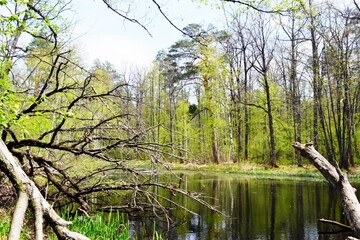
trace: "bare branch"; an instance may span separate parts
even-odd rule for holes
[[[23,223],[25,219],[21,216],[26,211],[28,200],[32,201],[33,205],[36,204],[41,207],[44,217],[53,229],[59,239],[88,240],[88,238],[78,233],[73,232],[68,230],[67,227],[71,222],[66,221],[61,218],[54,210],[41,194],[39,190],[36,186],[34,182],[28,177],[21,167],[17,162],[14,157],[8,149],[4,142],[0,139],[0,168],[8,177],[12,182],[14,186],[18,191],[20,196],[17,205],[23,206],[18,210],[22,213],[18,214],[18,218],[13,219],[12,225],[17,225],[20,230]],[[9,240],[19,239],[20,237],[16,235],[13,237],[10,233]]]
[[[158,1],[152,0],[155,5],[156,5],[158,9],[161,14],[168,22],[172,26],[178,31],[182,33],[183,35],[187,36],[192,39],[199,43],[200,44],[205,46],[207,44],[205,44],[195,37],[197,36],[194,36],[186,32],[181,29],[168,18],[168,17],[163,11],[161,7],[157,2]]]
[[[30,3],[27,3],[28,8],[32,10],[38,14],[42,19],[44,22],[48,22],[50,20],[47,17],[42,14],[40,10],[35,7],[35,6]],[[47,24],[47,26],[50,30],[52,34],[54,42],[53,50],[55,50],[57,47],[57,34],[55,30],[51,25],[52,24]]]
[[[356,0],[353,0],[353,2],[355,5],[358,11],[360,11],[360,7],[358,3],[357,4]]]
[[[227,2],[239,4],[246,6],[259,12],[274,14],[274,13],[282,15],[284,13],[290,11],[290,9],[284,10],[268,10],[260,8],[256,6],[252,3],[247,2],[243,1],[235,0],[224,0],[222,1]]]
[[[325,223],[337,226],[342,228],[343,230],[348,231],[352,231],[351,228],[351,226],[341,223],[340,223],[336,221],[325,219],[319,219],[318,222]]]
[[[152,35],[146,27],[147,26],[145,26],[136,19],[127,17],[127,16],[123,14],[112,6],[109,2],[108,0],[103,0],[103,1],[110,10],[112,10],[112,11],[126,20],[136,24],[140,26],[152,37]]]

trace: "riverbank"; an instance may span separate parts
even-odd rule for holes
[[[268,178],[310,178],[314,180],[325,180],[323,176],[320,173],[313,165],[307,164],[302,167],[297,166],[292,164],[282,165],[276,168],[272,168],[266,165],[253,163],[241,162],[243,163],[233,163],[211,164],[195,164],[189,163],[187,164],[171,163],[167,166],[174,171],[181,171],[205,173],[217,173],[232,174],[247,175],[255,177]],[[348,176],[351,182],[352,181],[360,182],[360,166],[355,166],[348,172]]]
[[[212,176],[213,175],[219,175],[223,176],[227,174],[236,178],[246,176],[251,178],[274,179],[285,179],[313,181],[325,181],[325,180],[314,166],[308,164],[303,167],[299,167],[291,164],[281,165],[277,168],[271,168],[265,165],[245,162],[237,163],[207,164],[200,164],[186,163],[188,164],[171,163],[155,165],[150,163],[150,161],[136,161],[127,164],[128,167],[149,172],[156,170],[160,174],[167,174],[171,171],[178,173],[186,173],[192,175],[200,174]],[[98,236],[100,231],[105,230],[105,233],[112,234],[109,229],[116,229],[115,234],[119,234],[117,227],[121,224],[123,227],[120,232],[126,236],[129,232],[127,224],[119,215],[116,215],[116,219],[123,221],[117,221],[118,225],[101,226],[98,222],[113,223],[113,221],[102,221],[105,219],[100,215],[96,215],[91,218],[80,217],[73,219],[68,219],[76,222],[79,224],[73,224],[72,229],[78,231],[90,236]],[[5,238],[10,226],[10,217],[8,211],[0,211],[0,239],[5,239]],[[360,167],[358,166],[352,168],[349,174],[350,181],[356,183],[360,183]],[[31,230],[22,232],[23,239],[31,239]]]
[[[182,164],[168,161],[162,161],[157,164],[155,164],[148,160],[131,160],[133,161],[123,162],[124,166],[130,169],[141,171],[148,173],[155,171],[165,174],[171,171],[181,171],[205,173],[214,173],[247,175],[255,177],[268,178],[291,178],[295,177],[302,178],[310,178],[316,180],[325,180],[318,170],[311,164],[304,164],[304,167],[299,167],[295,164],[282,164],[275,168],[269,166],[264,164],[247,162],[231,163],[233,162],[224,162],[219,164],[209,163],[205,164],[189,163]],[[98,169],[105,166],[103,162],[90,161],[84,158],[81,162],[77,161],[77,165],[70,165],[70,173],[74,173],[74,175],[79,172],[90,172],[95,169]],[[360,165],[356,165],[349,170],[348,175],[350,180],[360,182]]]

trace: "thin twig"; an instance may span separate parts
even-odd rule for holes
[[[112,6],[111,5],[108,0],[103,0],[103,1],[109,9],[113,11],[113,12],[117,14],[126,20],[136,24],[140,26],[152,37],[152,35],[149,31],[146,26],[141,23],[136,19],[127,17],[127,16],[121,13]]]
[[[325,223],[341,227],[342,228],[345,230],[352,231],[351,227],[350,226],[336,221],[325,219],[319,219],[318,222]]]

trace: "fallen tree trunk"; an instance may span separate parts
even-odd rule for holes
[[[355,194],[356,189],[353,188],[349,182],[346,173],[342,173],[339,167],[336,162],[331,163],[326,159],[314,148],[312,143],[301,144],[297,142],[293,144],[293,147],[300,151],[301,155],[309,159],[311,163],[315,166],[328,181],[337,191],[339,194],[346,217],[350,224],[352,230],[357,238],[360,238],[360,204]]]
[[[35,223],[34,221],[35,229],[36,239],[43,239],[43,220],[46,220],[52,228],[59,239],[88,240],[90,239],[81,234],[68,230],[67,227],[71,222],[66,221],[59,216],[41,194],[33,181],[28,177],[19,164],[10,152],[4,142],[0,138],[0,170],[5,173],[17,191],[18,195],[18,199],[13,216],[8,240],[16,240],[20,238],[20,234],[24,220],[26,211],[28,207],[28,201],[31,201],[35,214]]]

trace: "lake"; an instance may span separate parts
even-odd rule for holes
[[[193,214],[187,213],[174,207],[169,213],[170,218],[174,220],[169,231],[166,222],[157,221],[147,217],[135,217],[131,219],[132,234],[142,239],[144,235],[144,225],[149,229],[155,229],[168,239],[271,239],[289,239],[293,240],[314,239],[345,239],[348,233],[328,234],[319,232],[338,231],[336,227],[321,223],[316,220],[323,218],[346,223],[345,217],[341,209],[341,204],[334,189],[326,182],[302,179],[262,179],[241,175],[236,175],[197,174],[188,173],[180,175],[182,180],[172,176],[162,176],[158,182],[171,180],[175,184],[192,192],[201,192],[210,204],[215,205],[224,215],[216,213],[202,205],[181,195],[166,193],[165,197],[182,205],[199,214],[198,216]],[[152,189],[161,194],[161,189]]]

